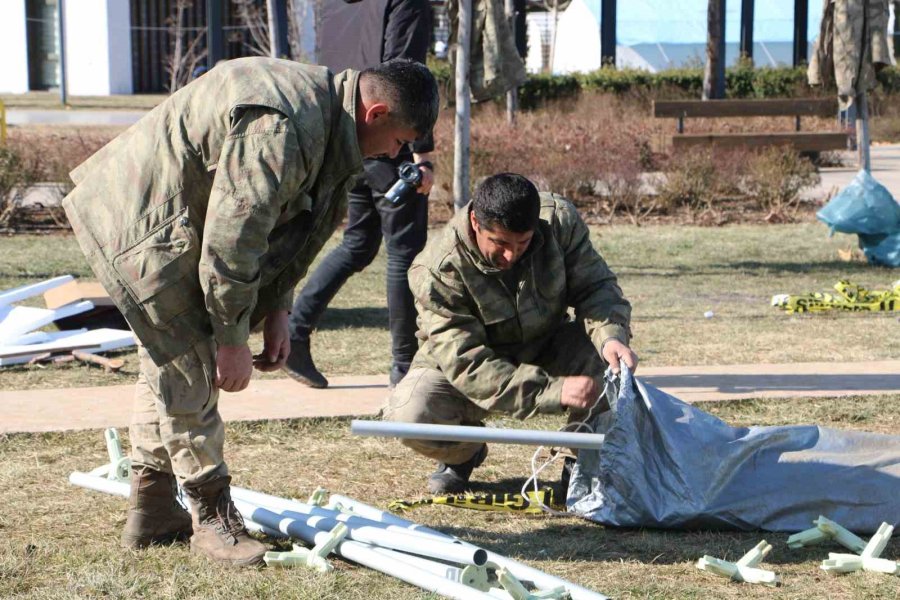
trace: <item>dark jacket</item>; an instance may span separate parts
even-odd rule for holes
[[[319,62],[335,72],[350,68],[360,71],[395,58],[407,58],[425,64],[432,30],[432,15],[429,0],[365,0],[358,2],[347,2],[343,0],[323,0],[319,33]],[[378,192],[384,192],[397,180],[397,166],[402,162],[412,160],[412,152],[430,152],[434,147],[431,134],[412,144],[412,149],[402,151],[396,159],[369,159],[364,161],[367,184]]]

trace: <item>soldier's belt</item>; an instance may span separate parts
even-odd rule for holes
[[[427,505],[442,505],[486,511],[505,511],[529,514],[542,514],[541,504],[557,509],[565,508],[555,502],[554,493],[552,487],[544,487],[536,492],[532,491],[527,492],[527,500],[519,493],[477,494],[470,493],[453,495],[444,495],[412,501],[395,500],[387,506],[391,511],[400,512]]]
[[[832,310],[837,310],[857,312],[868,311],[900,311],[900,280],[893,282],[891,290],[869,290],[843,279],[833,286],[838,294],[826,293],[809,293],[796,295],[782,294],[773,296],[771,300],[772,306],[783,309],[786,313],[822,312]]]

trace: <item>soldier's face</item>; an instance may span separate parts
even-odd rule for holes
[[[360,150],[364,158],[385,157],[395,158],[404,146],[414,141],[418,137],[415,129],[399,124],[391,115],[387,106],[382,103],[376,103],[366,109],[363,119],[363,124],[357,131]]]
[[[476,243],[483,257],[493,266],[502,270],[509,270],[524,255],[534,235],[534,231],[522,232],[523,233],[509,231],[496,224],[490,229],[479,224],[473,212],[470,212],[470,222]]]

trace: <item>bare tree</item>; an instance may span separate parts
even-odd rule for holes
[[[249,36],[249,41],[243,41],[243,45],[252,55],[261,56],[268,56],[270,52],[270,39],[268,19],[268,12],[265,5],[259,5],[253,0],[233,0],[239,22],[243,25]]]
[[[195,28],[185,28],[184,23],[185,12],[193,6],[193,0],[176,0],[173,10],[173,14],[167,19],[168,31],[170,38],[170,51],[166,58],[165,70],[169,78],[169,93],[174,92],[188,83],[196,66],[207,57],[207,51],[203,44],[205,36],[205,30],[199,30]]]
[[[253,0],[233,0],[238,20],[247,32],[248,40],[241,40],[244,46],[251,54],[261,56],[270,56],[271,40],[267,3],[260,4]],[[303,49],[303,34],[304,28],[300,20],[306,18],[310,19],[315,18],[320,14],[320,0],[287,0],[288,30],[288,56],[294,60],[310,60],[314,57],[307,56]],[[313,30],[318,30],[317,23]]]

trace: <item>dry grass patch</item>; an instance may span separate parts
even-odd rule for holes
[[[0,436],[0,505],[9,508],[0,514],[0,596],[22,598],[329,598],[428,598],[433,597],[395,580],[339,560],[334,574],[320,575],[298,570],[229,571],[207,563],[180,545],[137,552],[119,550],[116,539],[124,521],[125,500],[69,486],[66,478],[72,470],[86,470],[107,460],[101,432]],[[793,551],[785,547],[786,534],[612,529],[579,519],[470,511],[445,507],[424,507],[409,513],[410,518],[617,598],[797,598],[895,598],[897,579],[866,573],[831,578],[817,568],[829,546]],[[325,419],[228,424],[226,453],[236,484],[283,496],[305,498],[317,485],[384,507],[391,499],[419,497],[433,465],[391,440],[351,437],[347,420]],[[735,425],[816,423],[849,429],[898,433],[898,421],[891,403],[876,397],[764,402],[745,401],[703,405],[707,410]],[[775,547],[765,562],[782,576],[785,585],[776,592],[769,588],[729,583],[694,569],[693,563],[704,553],[734,559],[764,537]],[[497,444],[475,476],[479,489],[517,491],[527,474],[530,448]],[[502,418],[491,423],[496,426],[554,429],[563,425],[560,417],[543,417],[524,423]],[[894,540],[883,556],[900,559],[900,544]]]

